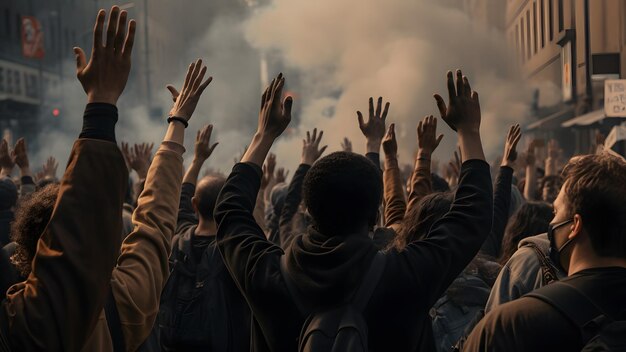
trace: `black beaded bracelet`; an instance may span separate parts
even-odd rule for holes
[[[169,118],[168,116],[167,122],[170,123],[173,121],[177,121],[183,124],[186,129],[188,127],[188,123],[186,119],[180,117],[174,116],[170,116]]]

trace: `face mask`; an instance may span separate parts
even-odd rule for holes
[[[557,224],[549,224],[547,235],[550,242],[550,251],[549,255],[552,262],[555,267],[563,272],[568,272],[563,267],[561,263],[561,257],[560,255],[564,248],[570,244],[574,238],[568,240],[559,248],[557,248],[554,234],[555,230],[568,224],[575,220],[571,219]]]

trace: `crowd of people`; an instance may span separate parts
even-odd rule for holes
[[[286,78],[280,73],[263,92],[256,133],[228,176],[211,171],[200,177],[202,168],[218,145],[212,140],[213,124],[197,131],[192,159],[186,172],[183,168],[185,130],[202,95],[212,80],[200,59],[190,64],[181,89],[168,85],[173,101],[162,141],[153,154],[154,144],[117,144],[115,128],[118,118],[129,119],[115,107],[129,77],[136,23],[115,5],[106,20],[105,10],[98,12],[89,62],[82,48],[74,48],[78,78],[87,96],[82,128],[61,178],[56,177],[57,162],[52,157],[36,175],[31,170],[26,142],[20,138],[12,149],[4,139],[0,145],[0,242],[0,286],[6,293],[0,309],[0,351],[486,351],[618,351],[626,347],[626,160],[599,147],[594,152],[565,159],[555,141],[532,140],[523,153],[516,151],[523,132],[518,123],[503,134],[503,155],[493,167],[485,161],[480,131],[481,112],[478,94],[460,70],[446,73],[448,96],[434,95],[441,119],[429,115],[417,122],[417,148],[412,169],[406,172],[399,161],[395,125],[387,121],[391,103],[370,98],[367,115],[357,111],[357,121],[366,145],[366,155],[352,153],[352,141],[345,139],[341,150],[327,153],[322,130],[309,130],[303,138],[302,158],[290,180],[269,151],[290,123],[293,98],[282,93]],[[436,128],[442,120],[456,133],[459,149],[441,174],[432,157],[443,137]]]

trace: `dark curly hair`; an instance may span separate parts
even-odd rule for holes
[[[379,167],[363,156],[348,152],[335,152],[317,161],[308,172],[303,182],[303,193],[304,203],[312,217],[314,227],[323,234],[328,236],[345,235],[358,231],[360,227],[366,225],[373,227],[376,222],[379,206],[382,200],[383,189],[382,174]]]
[[[35,254],[38,240],[49,222],[57,197],[60,188],[58,184],[52,183],[35,192],[21,201],[15,212],[15,219],[11,227],[11,239],[17,243],[15,252],[11,260],[22,277],[27,277],[31,271],[31,264]]]

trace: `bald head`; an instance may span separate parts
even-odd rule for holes
[[[214,221],[214,216],[213,212],[215,207],[217,198],[225,182],[225,177],[210,175],[203,178],[198,182],[193,200],[194,207],[198,213],[199,217],[206,221]]]

